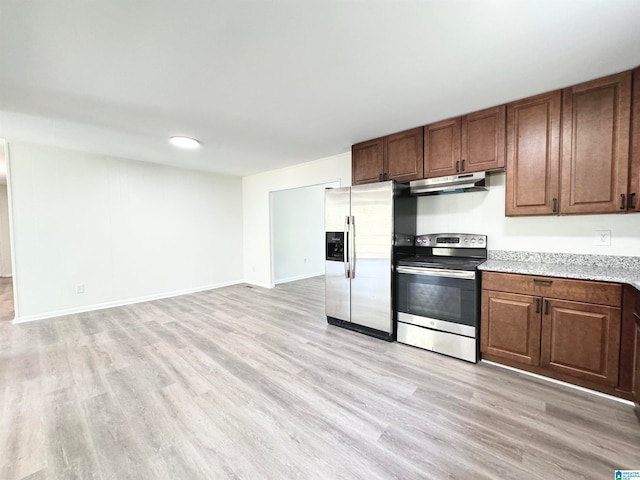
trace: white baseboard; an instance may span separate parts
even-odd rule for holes
[[[21,316],[14,318],[13,323],[15,324],[53,318],[67,315],[87,312],[133,304],[190,294],[224,287],[244,283],[240,281],[226,282],[165,293],[108,302],[49,312],[38,314]]]
[[[275,285],[273,284],[268,284],[260,282],[254,282],[247,281],[243,282],[246,283],[248,285],[255,286],[263,288],[270,289],[274,288]]]
[[[324,271],[320,271],[322,272],[302,275],[292,277],[284,278],[286,279],[274,280],[276,285],[289,282],[301,280],[318,276],[324,275],[325,273]]]

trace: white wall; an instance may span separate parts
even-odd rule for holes
[[[338,183],[331,183],[271,192],[271,216],[273,259],[273,282],[277,284],[324,274],[325,265],[324,238],[324,193],[327,186],[336,187]]]
[[[11,257],[9,217],[9,209],[7,183],[7,171],[6,148],[6,143],[4,139],[0,139],[0,277],[10,277],[12,274]]]
[[[0,277],[8,277],[12,276],[11,261],[10,234],[9,229],[9,215],[8,202],[7,185],[0,183]]]
[[[13,215],[17,320],[27,320],[200,290],[240,282],[242,278],[242,206],[241,179],[197,172],[49,147],[11,143],[9,147],[10,179]],[[85,284],[85,293],[76,295],[77,284]]]
[[[271,257],[270,204],[269,197],[270,192],[300,187],[334,182],[338,182],[340,186],[347,186],[351,184],[351,154],[348,152],[343,154],[286,168],[266,172],[242,178],[243,191],[244,255],[244,278],[246,282],[265,287],[273,287]]]
[[[640,256],[640,214],[575,215],[563,216],[517,217],[505,217],[504,212],[505,186],[505,173],[489,175],[489,191],[424,197],[418,199],[417,234],[448,232],[478,233],[488,235],[488,246],[490,250],[507,250],[633,256]],[[612,237],[611,246],[594,246],[595,230],[610,230]]]

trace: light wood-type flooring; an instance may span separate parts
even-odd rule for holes
[[[14,316],[13,285],[12,277],[0,277],[0,322],[8,320],[13,320]]]
[[[23,324],[0,322],[0,479],[333,479],[613,479],[615,469],[640,469],[640,428],[631,406],[482,363],[475,365],[397,343],[389,343],[325,324],[323,277],[280,285],[272,290],[239,285],[191,295]]]

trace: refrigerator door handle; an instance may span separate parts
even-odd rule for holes
[[[355,234],[356,236],[355,227],[355,217],[350,215],[350,235],[349,235],[351,243],[349,250],[350,258],[350,277],[354,280],[356,273],[356,263],[355,240]]]
[[[350,217],[345,215],[344,224],[344,245],[343,254],[344,272],[345,278],[350,278],[349,249],[350,251],[349,244],[349,237],[350,239],[349,230],[349,221]]]

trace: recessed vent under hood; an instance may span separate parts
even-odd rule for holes
[[[410,191],[412,195],[429,195],[455,193],[459,193],[471,191],[480,191],[487,190],[485,183],[486,172],[472,173],[410,181]]]

